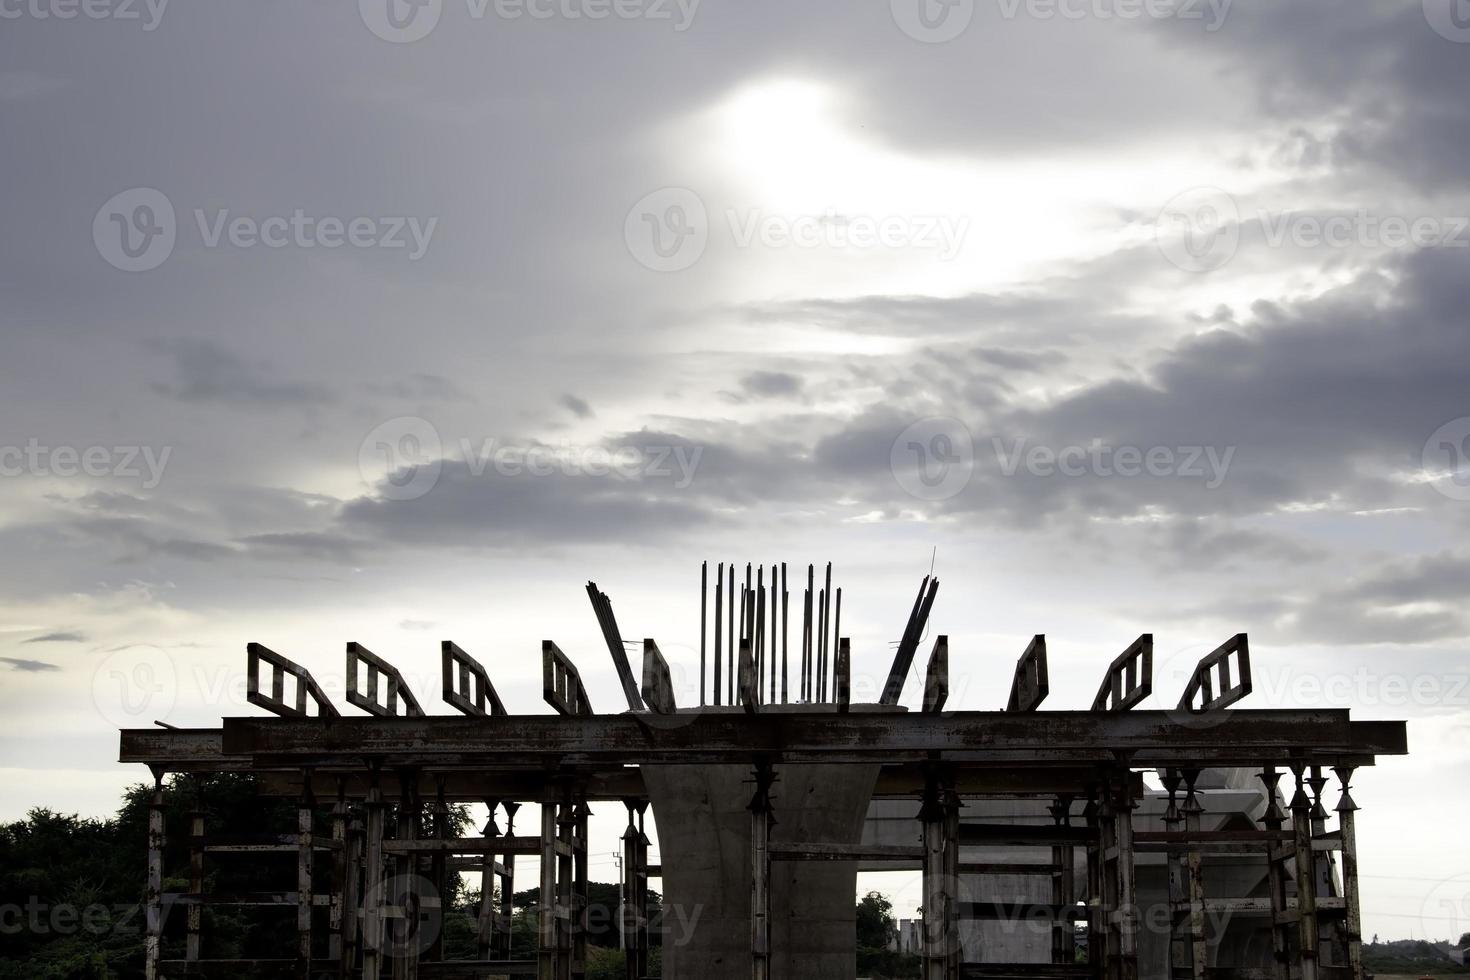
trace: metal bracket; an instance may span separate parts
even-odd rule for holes
[[[947,635],[940,635],[936,639],[928,664],[926,675],[923,708],[923,713],[937,713],[942,712],[949,694],[949,664],[947,644],[948,640]]]
[[[1153,668],[1153,634],[1142,635],[1112,662],[1090,710],[1115,712],[1129,710],[1147,698],[1152,692]]]
[[[451,641],[445,640],[442,644],[443,700],[465,715],[481,717],[488,715],[504,717],[508,714],[483,666]]]
[[[349,703],[377,717],[399,717],[400,698],[402,703],[402,716],[422,718],[425,714],[397,668],[356,642],[348,642],[346,652],[346,669],[348,684],[347,699]],[[359,688],[358,665],[360,660],[367,668],[367,685],[365,693]],[[385,704],[379,702],[380,675],[387,680],[387,699]]]
[[[553,641],[545,640],[543,644],[543,676],[544,698],[561,716],[589,716],[594,714],[578,671],[575,666]]]
[[[666,715],[674,714],[677,708],[670,671],[666,660],[652,638],[645,638],[642,686],[642,696],[644,701],[654,713]]]
[[[331,703],[307,669],[276,653],[259,643],[248,643],[247,648],[248,678],[247,701],[282,717],[311,717],[306,704],[308,697],[316,704],[318,717],[340,717],[339,712]],[[261,694],[260,674],[262,661],[272,668],[270,694]],[[291,675],[296,680],[294,703],[285,701],[285,675]]]
[[[1240,701],[1252,692],[1252,683],[1247,634],[1241,633],[1236,635],[1200,660],[1189,681],[1178,705],[1179,710],[1203,712],[1221,709]],[[1236,659],[1236,667],[1232,672],[1231,657]]]
[[[1007,708],[1007,712],[1030,712],[1036,710],[1049,694],[1049,679],[1045,635],[1038,634],[1034,637],[1017,663]]]

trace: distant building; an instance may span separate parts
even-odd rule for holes
[[[899,920],[895,944],[896,951],[903,954],[919,954],[922,943],[922,920],[908,919]]]

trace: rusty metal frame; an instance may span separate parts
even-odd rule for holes
[[[1145,633],[1132,643],[1111,664],[1091,707],[1092,711],[1128,711],[1146,699],[1153,691],[1153,634]]]
[[[399,707],[401,699],[403,710],[401,714],[408,717],[423,717],[425,714],[397,668],[356,642],[348,642],[346,651],[347,701],[374,716],[387,718],[400,716]],[[367,687],[365,692],[358,688],[358,662],[367,666]],[[378,701],[380,676],[387,679],[387,701],[386,706]]]
[[[1250,694],[1253,688],[1247,634],[1241,633],[1234,636],[1199,661],[1178,703],[1178,709],[1201,713],[1223,709],[1238,702]],[[1232,657],[1236,665],[1232,676]]]
[[[452,641],[444,640],[441,645],[444,701],[466,715],[483,717],[487,715],[504,716],[508,714],[485,669],[481,664]]]
[[[547,640],[543,642],[543,692],[545,701],[563,716],[590,716],[594,714],[579,672],[572,662],[553,641]]]
[[[1006,710],[1010,712],[1035,712],[1049,694],[1049,677],[1045,635],[1037,634],[1031,641],[1019,659],[1014,673],[1012,686]]]
[[[252,642],[247,645],[247,701],[282,717],[312,717],[307,708],[308,697],[317,705],[318,716],[339,717],[340,713],[330,701],[307,669],[261,644]],[[273,669],[269,695],[261,692],[260,671],[262,663],[267,664]],[[295,703],[288,703],[284,697],[284,680],[286,674],[296,679]]]

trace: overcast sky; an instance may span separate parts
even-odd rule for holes
[[[539,642],[550,637],[579,662],[597,708],[616,710],[619,691],[582,588],[590,577],[612,596],[626,637],[656,637],[696,699],[699,561],[835,561],[860,692],[884,671],[930,556],[944,584],[931,622],[950,636],[957,709],[1002,708],[1013,663],[1033,632],[1049,635],[1056,708],[1085,708],[1108,660],[1144,630],[1158,637],[1160,706],[1172,706],[1195,659],[1235,632],[1251,634],[1258,707],[1352,707],[1359,718],[1408,718],[1412,755],[1360,775],[1366,931],[1445,938],[1470,930],[1470,862],[1457,812],[1470,803],[1470,546],[1470,370],[1470,12],[1462,0],[1054,0],[742,0],[371,0],[219,2],[0,0],[0,303],[5,343],[0,365],[0,818],[40,805],[102,815],[142,773],[115,765],[118,726],[206,725],[243,713],[244,644],[256,640],[310,665],[340,700],[342,644],[356,639],[402,666],[429,705],[444,637],[482,658],[512,711],[541,712]]]

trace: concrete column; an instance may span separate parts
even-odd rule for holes
[[[149,809],[148,846],[148,876],[145,900],[146,933],[145,946],[145,980],[158,980],[164,917],[162,898],[162,888],[164,853],[166,842],[165,817],[165,796],[163,786],[163,773],[155,770],[155,786]]]
[[[1346,913],[1345,936],[1347,964],[1353,980],[1363,980],[1365,975],[1361,947],[1361,918],[1358,867],[1355,834],[1355,815],[1358,808],[1350,795],[1350,782],[1354,770],[1352,766],[1335,767],[1341,787],[1341,796],[1336,808],[1339,818],[1339,829],[1342,841],[1343,891]]]
[[[665,977],[703,980],[749,980],[753,878],[750,768],[744,766],[644,765],[642,771],[653,807],[660,845],[664,895],[663,956]],[[770,975],[777,980],[853,980],[857,862],[778,862],[771,867]],[[873,765],[777,765],[772,798],[774,813],[773,842],[858,844],[880,767]]]

